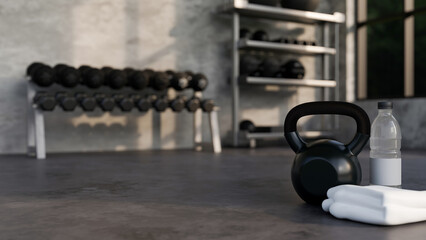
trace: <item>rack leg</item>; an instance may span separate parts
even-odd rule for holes
[[[193,131],[194,135],[194,150],[197,151],[201,151],[202,149],[202,111],[203,110],[199,109],[195,112],[194,113],[194,127]]]
[[[35,109],[34,111],[35,135],[35,140],[36,158],[39,159],[45,159],[46,157],[45,133],[44,122],[44,118],[43,113],[39,109]]]
[[[33,107],[29,107],[27,113],[27,155],[30,156],[34,156],[35,154],[35,124],[34,122],[35,118],[34,114],[34,109],[31,108]]]
[[[152,143],[153,149],[160,149],[162,148],[161,133],[161,113],[156,111],[153,111],[152,109],[152,121],[153,119],[152,125],[153,131],[152,133],[153,141]]]
[[[256,148],[256,139],[250,139],[249,142],[249,147],[252,148]]]
[[[335,96],[334,97],[335,101],[339,101],[340,99],[340,72],[339,65],[340,61],[339,58],[340,53],[339,44],[340,46],[339,39],[339,24],[336,23],[335,26],[335,47],[336,51],[335,58],[335,69],[334,78],[336,82],[336,85],[334,94]],[[339,120],[338,115],[335,115],[334,119],[334,123],[335,129],[339,129]]]
[[[209,122],[211,134],[213,149],[214,153],[221,153],[222,151],[221,143],[219,126],[218,117],[217,111],[213,111],[208,114],[209,116]]]
[[[323,58],[323,79],[328,80],[332,79],[331,78],[330,63],[330,55],[324,53]],[[328,23],[324,23],[323,30],[323,43],[324,47],[330,47],[330,42],[331,44],[330,37],[330,24]],[[330,99],[330,89],[326,87],[324,88],[323,89],[323,100],[325,101],[329,101]],[[330,127],[329,125],[329,121],[325,121],[327,120],[325,119],[331,119],[325,116],[322,116],[322,129],[325,129]],[[327,126],[326,127],[326,122],[327,122]]]
[[[31,84],[27,84],[27,155],[33,157],[31,156],[35,156],[35,114],[34,116],[35,112],[33,105],[33,100],[35,95],[35,91],[34,90],[30,85]]]
[[[238,146],[239,126],[238,127],[239,117],[239,88],[238,84],[239,70],[239,54],[238,50],[239,32],[240,25],[239,22],[239,17],[238,13],[233,13],[233,46],[232,50],[233,54],[232,55],[233,59],[232,82],[233,99],[232,112],[232,128],[233,146],[236,147]]]
[[[328,54],[324,54],[323,56],[324,60],[323,65],[323,71],[325,81],[330,79],[330,57]],[[330,24],[328,23],[324,23],[323,30],[323,43],[324,47],[330,47]]]

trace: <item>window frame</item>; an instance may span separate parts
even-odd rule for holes
[[[403,18],[404,24],[404,48],[404,98],[414,97],[415,93],[414,89],[415,73],[414,50],[415,52],[415,42],[414,14],[422,12],[426,12],[426,8],[421,8],[415,9],[415,0],[404,0],[404,8],[403,12],[392,15],[383,16],[373,19],[367,19],[367,0],[356,0],[355,7],[355,23],[356,29],[355,34],[356,48],[355,52],[356,58],[355,62],[356,64],[355,68],[356,80],[356,96],[357,100],[363,100],[374,99],[368,97],[367,85],[368,87],[367,72],[367,26],[372,23],[384,20]]]

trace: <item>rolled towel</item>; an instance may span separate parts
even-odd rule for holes
[[[322,204],[323,210],[330,213],[337,218],[346,219],[372,224],[385,225],[396,225],[422,221],[426,220],[426,192],[422,191],[406,190],[381,186],[367,186],[345,185],[341,185],[336,187],[329,189],[327,193],[328,199],[324,200]]]

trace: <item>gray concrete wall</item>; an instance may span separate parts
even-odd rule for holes
[[[0,31],[3,35],[0,39],[0,77],[2,86],[0,90],[0,153],[25,153],[26,132],[25,125],[25,82],[22,77],[27,66],[34,61],[42,61],[49,64],[66,63],[73,65],[89,64],[100,67],[106,65],[120,68],[128,66],[140,68],[150,67],[161,70],[172,68],[180,70],[188,69],[205,73],[212,80],[204,96],[215,99],[221,108],[220,117],[221,134],[225,145],[229,144],[231,123],[231,88],[228,82],[231,71],[231,18],[211,13],[221,1],[175,0],[140,1],[136,0],[56,0],[33,1],[16,0],[0,2]],[[161,145],[154,146],[153,137],[153,113],[141,114],[135,111],[129,114],[121,114],[117,111],[110,114],[104,114],[99,111],[92,114],[86,114],[80,111],[65,113],[58,109],[46,115],[47,152],[96,151],[146,149],[154,147],[162,148],[188,148],[192,146],[192,116],[187,113],[176,115],[169,111],[161,116]],[[241,100],[244,110],[241,117],[251,119],[258,124],[282,124],[286,112],[297,103],[318,99],[319,90],[309,89],[285,88],[244,87]],[[313,28],[298,24],[290,24],[262,21],[246,21],[242,23],[254,30],[261,26],[271,30],[271,36],[281,34],[313,40],[319,33]],[[313,57],[292,55],[285,55],[284,58],[299,58],[307,69],[306,78],[319,76],[319,61]],[[335,4],[341,1],[322,1],[320,10],[326,12],[336,11]],[[209,135],[208,131],[204,131],[204,138],[208,139]],[[207,129],[206,121],[203,129]]]

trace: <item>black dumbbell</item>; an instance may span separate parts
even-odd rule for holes
[[[200,99],[196,97],[193,97],[191,98],[187,100],[186,100],[185,104],[185,108],[190,112],[195,112],[200,108],[201,104],[201,103]]]
[[[189,75],[187,73],[183,72],[175,72],[171,70],[169,70],[165,72],[168,74],[170,81],[170,87],[171,87],[178,91],[181,91],[189,87],[190,79],[191,79]]]
[[[33,71],[37,68],[41,66],[48,66],[43,63],[39,62],[34,62],[32,63],[27,67],[26,71],[26,75],[30,76],[32,71]]]
[[[247,76],[253,76],[255,73],[261,62],[261,59],[255,56],[251,55],[243,55],[241,56],[240,65],[240,75]]]
[[[241,121],[239,126],[241,131],[246,131],[251,133],[256,132],[260,133],[271,132],[277,131],[277,129],[276,127],[262,126],[255,126],[255,125],[252,121],[248,120],[244,120],[242,121]]]
[[[280,37],[281,38],[274,39],[273,42],[280,43],[288,44],[290,42],[288,38]]]
[[[78,70],[73,67],[69,66],[65,64],[58,64],[54,66],[55,75],[55,79],[57,83],[63,86],[68,88],[72,88],[76,86],[81,82],[80,78],[80,74]]]
[[[56,101],[54,97],[54,96],[48,94],[44,92],[38,92],[34,98],[34,103],[41,109],[45,111],[53,111],[56,105]]]
[[[152,69],[148,68],[146,69],[145,69],[142,71],[146,73],[147,75],[148,73],[148,75],[151,79],[152,75],[156,72]]]
[[[94,97],[90,96],[89,96],[85,93],[77,93],[76,92],[75,97],[80,107],[85,111],[93,111],[96,107],[96,100]]]
[[[130,99],[132,99],[134,104],[139,111],[144,112],[148,111],[152,106],[152,100],[150,96],[143,96],[136,94],[132,94],[134,95],[130,95]]]
[[[272,6],[276,7],[278,3],[278,1],[276,0],[248,0],[248,3],[258,4],[261,5]]]
[[[104,85],[106,85],[113,89],[120,89],[127,85],[127,79],[126,75],[123,71],[111,68],[112,67],[104,67],[100,70],[103,72],[104,76]]]
[[[136,90],[141,90],[145,88],[149,85],[150,74],[148,72],[137,70],[130,68],[125,68],[124,71],[126,74],[127,78],[127,82],[128,86],[129,86]]]
[[[167,89],[169,87],[170,83],[169,75],[167,73],[163,72],[153,72],[145,70],[145,72],[146,72],[150,75],[149,86],[155,90],[160,91]]]
[[[161,96],[151,95],[152,105],[154,109],[158,112],[163,112],[167,109],[168,105],[169,107],[168,100],[165,96]]]
[[[29,65],[26,72],[29,77],[30,75],[32,81],[39,86],[43,87],[47,87],[52,85],[54,82],[54,72],[52,68],[51,67],[44,64],[42,63],[36,62]]]
[[[208,81],[207,77],[203,74],[201,73],[193,74],[192,72],[188,71],[185,72],[188,74],[190,80],[189,83],[189,88],[191,88],[195,91],[202,91],[206,89],[208,85]]]
[[[104,83],[104,75],[101,70],[85,65],[81,65],[83,66],[80,66],[78,70],[79,70],[81,76],[82,84],[85,85],[90,88],[95,89],[100,87],[105,84]]]
[[[239,32],[239,35],[240,39],[249,39],[250,37],[250,32],[251,34],[250,30],[249,30],[245,28],[241,28]]]
[[[65,111],[74,111],[77,105],[77,101],[75,97],[71,96],[70,96],[65,92],[59,92],[55,94],[56,101],[58,102],[60,107]]]
[[[144,112],[148,111],[150,108],[154,108],[157,112],[162,112],[166,110],[168,106],[168,102],[167,98],[163,96],[161,97],[160,97],[156,95],[150,95],[142,96],[134,94],[130,96],[130,99],[132,99],[134,104],[139,110],[139,111]]]
[[[113,68],[108,66],[105,66],[100,69],[104,75],[106,75],[113,71],[114,69]]]
[[[278,59],[271,57],[267,57],[269,58],[264,59],[262,63],[259,66],[255,73],[257,75],[255,76],[268,77],[274,77],[280,70],[280,62]]]
[[[119,94],[115,94],[114,96],[113,94],[114,101],[115,99],[116,104],[122,111],[127,112],[131,111],[134,106],[133,101],[132,99],[124,96],[125,95]]]
[[[105,94],[101,93],[96,93],[94,96],[100,108],[104,111],[111,111],[114,109],[115,105],[115,103],[114,98],[110,97]]]
[[[210,99],[205,99],[201,101],[201,109],[205,112],[212,112],[214,110],[215,106],[214,101]]]
[[[252,39],[254,40],[261,41],[269,41],[269,38],[267,32],[266,32],[262,30],[258,30],[252,35]]]
[[[256,127],[252,121],[248,120],[244,120],[240,122],[239,126],[240,130],[244,131],[253,132],[256,130]]]
[[[180,96],[177,97],[169,102],[169,107],[173,110],[171,111],[177,112],[181,112],[185,107],[185,99]]]
[[[283,78],[302,79],[303,79],[305,72],[305,70],[303,66],[299,61],[295,60],[291,60],[286,63],[287,64],[282,65],[279,71],[277,72],[276,77]]]

